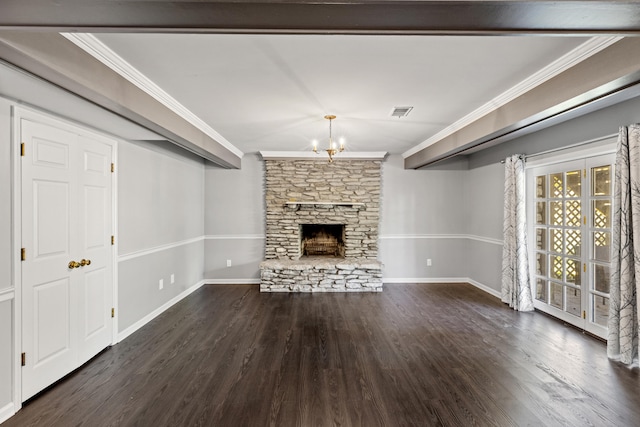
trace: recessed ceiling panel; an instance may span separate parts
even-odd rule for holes
[[[328,127],[323,115],[335,113],[334,136],[345,136],[348,150],[403,152],[417,145],[555,61],[586,41],[584,37],[520,36],[424,36],[175,34],[174,34],[97,34],[98,39],[245,153],[267,150],[309,150],[313,139],[328,139]],[[414,106],[409,116],[400,118],[389,116],[394,106]]]

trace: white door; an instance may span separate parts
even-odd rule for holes
[[[22,340],[25,364],[22,369],[22,401],[27,399],[73,370],[111,343],[112,276],[110,238],[112,226],[110,165],[112,147],[70,130],[23,119],[20,122],[20,133],[24,148],[22,163],[22,246],[25,252],[22,266]]]
[[[535,285],[535,307],[598,336],[606,337],[609,297],[609,271],[611,256],[610,237],[611,229],[613,166],[613,155],[606,155],[534,168],[528,171],[528,194],[532,195],[528,213],[531,240],[530,251],[532,270],[531,283]]]
[[[82,135],[78,143],[81,163],[79,170],[79,223],[82,228],[78,230],[79,250],[75,259],[85,266],[75,269],[80,281],[78,289],[79,307],[79,365],[84,363],[111,343],[112,331],[112,321],[111,314],[113,291],[111,236],[112,227],[111,160],[111,146]]]

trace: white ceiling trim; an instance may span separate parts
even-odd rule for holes
[[[258,151],[264,160],[317,160],[328,161],[328,156],[321,153],[317,154],[311,151],[307,152],[295,151]],[[386,152],[344,152],[338,154],[333,157],[334,161],[345,160],[383,160],[388,153]]]
[[[81,33],[59,33],[64,37],[104,64],[155,99],[162,104],[236,155],[241,157],[245,154],[221,135],[165,91],[99,40],[91,34]]]
[[[568,69],[592,56],[622,39],[624,37],[612,36],[610,37],[593,37],[584,43],[530,76],[526,79],[504,92],[421,143],[401,154],[404,159],[450,135],[488,114]]]

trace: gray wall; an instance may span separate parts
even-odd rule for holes
[[[387,157],[382,166],[382,183],[379,258],[385,265],[384,272],[386,279],[399,281],[409,278],[436,280],[440,278],[467,278],[464,266],[467,240],[464,235],[467,216],[463,194],[465,190],[465,170],[403,170],[401,155]],[[253,283],[259,281],[259,264],[264,258],[264,163],[258,155],[247,155],[243,158],[241,170],[225,170],[207,165],[205,176],[205,279],[208,283]],[[426,258],[432,258],[432,267],[427,267]],[[232,259],[232,267],[226,267],[226,259]]]
[[[463,174],[464,186],[463,197],[465,205],[464,232],[470,236],[465,243],[465,263],[466,268],[465,276],[472,280],[493,290],[497,293],[500,289],[501,279],[501,268],[503,221],[503,208],[504,166],[497,161],[484,166],[470,169]],[[495,263],[496,258],[499,262]]]
[[[402,157],[398,155],[391,155],[384,162],[382,168],[381,224],[380,229],[380,259],[384,265],[384,276],[387,281],[400,281],[416,279],[429,280],[466,277],[460,270],[464,265],[464,247],[463,228],[466,215],[463,195],[464,187],[464,171],[454,170],[404,170]],[[432,266],[427,266],[427,259],[432,259]]]
[[[5,301],[0,301],[0,409],[12,403],[13,387],[13,342],[13,300],[7,300]]]
[[[208,164],[205,171],[205,269],[204,278],[209,283],[259,283],[259,264],[264,258],[265,230],[264,163],[258,154],[248,154],[243,157],[240,170],[224,170]],[[231,260],[231,267],[227,267],[226,260]]]
[[[468,160],[470,170],[478,167],[496,163],[510,155],[522,153],[528,155],[584,142],[612,134],[617,134],[618,127],[640,122],[640,96],[629,100],[556,125],[521,137],[471,155]]]
[[[118,250],[121,255],[202,236],[204,229],[204,212],[203,208],[204,190],[204,165],[203,160],[192,154],[166,143],[125,143],[119,144],[117,165],[118,179]]]
[[[12,182],[11,178],[12,164],[10,152],[11,152],[11,104],[0,97],[0,290],[12,287],[12,270],[11,265],[13,260],[11,251],[12,243],[11,220],[12,210],[11,196],[12,192],[11,188]]]
[[[119,144],[117,165],[118,179],[118,284],[119,332],[123,331],[201,281],[204,268],[204,164],[201,159],[183,150],[167,144],[155,143],[125,143]],[[175,284],[170,283],[170,274],[174,274]],[[158,288],[161,278],[164,282],[163,290]]]
[[[242,162],[242,169],[233,171],[218,169],[179,149],[162,144],[124,142],[118,145],[118,256],[119,331],[134,326],[203,280],[214,283],[245,283],[257,280],[259,264],[264,256],[264,164],[257,155],[246,155]],[[496,292],[500,286],[503,169],[498,161],[513,153],[531,154],[612,134],[620,126],[640,121],[640,102],[637,98],[476,153],[468,158],[468,168],[438,166],[424,170],[403,170],[401,156],[391,156],[383,163],[380,235],[380,259],[385,265],[385,277],[390,280],[411,278],[425,280],[468,278]],[[12,287],[12,266],[11,213],[10,102],[0,98],[0,201],[0,289],[4,299],[0,302],[0,409],[11,404],[13,361],[12,325],[14,320],[13,297],[6,297]],[[112,133],[121,137],[147,133],[111,117],[105,120],[87,104],[75,117],[79,120],[93,110],[85,121],[109,126]],[[63,98],[69,108],[62,109],[67,117],[74,118],[74,108],[84,103],[47,85],[45,97],[50,110]],[[0,95],[10,89],[14,99],[21,99],[19,88],[0,84]],[[28,96],[36,101],[44,92],[31,85]],[[164,290],[157,289],[159,279],[164,279]],[[170,284],[170,274],[175,274],[176,284]],[[426,265],[426,258],[432,259],[432,267]],[[232,267],[225,267],[228,259],[232,260]]]
[[[503,167],[499,161],[514,153],[533,154],[598,138],[617,132],[619,126],[640,121],[640,97],[571,120],[479,152],[459,161],[422,170],[405,170],[400,156],[392,155],[385,160],[382,167],[382,184],[379,258],[384,264],[384,275],[387,282],[410,280],[429,281],[467,279],[495,294],[499,294],[501,277],[503,198]],[[257,280],[259,263],[263,257],[263,241],[250,235],[262,236],[264,224],[263,201],[264,175],[262,161],[256,156],[245,156],[241,170],[229,171],[208,167],[206,171],[206,233],[211,238],[206,240],[205,278],[216,282],[243,283]],[[225,268],[226,259],[232,259],[233,267]],[[432,266],[427,266],[426,259],[432,259]],[[234,257],[241,257],[237,264]]]
[[[593,140],[617,133],[618,127],[640,122],[640,98],[635,98],[516,139],[471,155],[468,159],[469,169],[465,175],[465,198],[467,202],[466,209],[469,213],[467,221],[468,234],[502,240],[503,194],[503,167],[499,161],[510,155],[520,153],[529,155]],[[501,246],[481,241],[473,241],[468,244],[467,257],[468,277],[499,292],[501,275]]]
[[[183,150],[166,143],[120,142],[118,146],[118,157],[116,161],[118,188],[118,229],[116,235],[118,247],[118,309],[119,331],[143,322],[151,314],[166,306],[187,291],[202,283],[204,267],[204,162],[199,158]],[[12,265],[15,251],[12,240],[11,165],[11,106],[22,104],[48,109],[69,119],[89,123],[123,140],[127,137],[148,139],[154,137],[150,132],[136,127],[56,88],[22,73],[6,68],[0,64],[0,129],[0,238],[0,412],[0,418],[13,413],[13,370],[15,350],[13,343],[13,331],[15,319]],[[157,289],[160,278],[164,280],[164,290]],[[175,278],[175,284],[170,283],[171,273]]]

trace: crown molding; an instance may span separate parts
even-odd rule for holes
[[[468,114],[421,143],[403,153],[401,157],[405,159],[410,156],[448,136],[501,107],[511,101],[597,53],[619,41],[623,37],[612,36],[610,37],[593,37],[579,46],[530,76],[526,79],[494,98],[477,109]]]
[[[320,153],[317,154],[311,151],[307,152],[299,151],[259,151],[259,153],[264,160],[308,160],[327,161],[329,157]],[[386,152],[343,152],[335,155],[333,158],[334,161],[347,160],[384,160],[388,153]]]
[[[243,157],[244,153],[232,144],[221,135],[165,91],[99,40],[93,34],[79,33],[59,33],[64,37],[130,82],[142,90],[185,120],[190,123],[233,153],[239,157]]]

